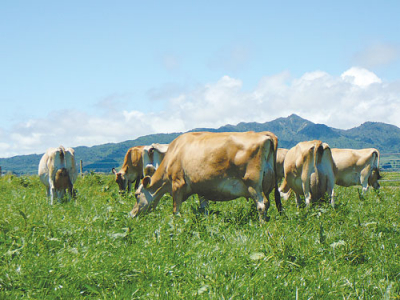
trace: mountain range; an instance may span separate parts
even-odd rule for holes
[[[226,125],[217,129],[209,128],[198,128],[190,131],[200,131],[221,132],[270,131],[278,136],[280,148],[290,148],[302,141],[318,139],[327,143],[333,148],[351,148],[356,149],[373,147],[378,149],[381,153],[381,168],[387,171],[395,171],[400,170],[400,128],[393,125],[376,122],[367,122],[357,127],[346,130],[336,129],[323,124],[316,124],[294,114],[284,118],[279,118],[269,122],[261,123],[252,122],[248,123],[242,122],[236,125]],[[130,147],[141,145],[148,145],[152,143],[169,143],[182,133],[171,133],[167,134],[154,134],[145,136],[119,143],[111,143],[89,147],[83,146],[75,147],[75,156],[78,163],[82,159],[84,171],[102,172],[109,173],[113,167],[117,168],[122,165],[125,154]],[[0,164],[3,173],[10,172],[17,174],[36,174],[40,159],[43,154],[34,154],[17,156],[9,158],[0,158]]]

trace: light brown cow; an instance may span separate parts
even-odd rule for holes
[[[332,156],[337,169],[336,180],[336,184],[345,187],[356,185],[361,185],[363,192],[366,192],[370,186],[376,189],[381,188],[378,181],[381,177],[379,171],[379,161],[380,155],[378,150],[373,148],[354,150],[356,149],[345,149],[331,148]]]
[[[284,177],[284,162],[288,149],[282,148],[278,148],[277,155],[277,178],[278,182],[282,182],[281,181]]]
[[[38,169],[38,174],[42,183],[46,186],[47,194],[49,198],[49,203],[52,205],[54,201],[54,194],[60,203],[65,194],[65,191],[68,190],[68,200],[70,200],[73,195],[73,187],[78,175],[74,155],[74,150],[70,148],[65,149],[62,145],[58,148],[49,148],[41,158]]]
[[[119,187],[120,194],[121,193],[125,192],[128,187],[128,192],[132,191],[131,190],[132,183],[135,182],[135,190],[137,189],[140,183],[140,179],[143,178],[143,150],[145,146],[136,146],[129,149],[126,154],[124,160],[121,170],[118,173],[114,167],[112,171],[115,175],[115,180]]]
[[[297,205],[300,206],[301,202],[300,195],[304,195],[307,207],[313,201],[319,200],[327,192],[331,199],[331,205],[334,206],[335,167],[329,145],[318,140],[311,141],[301,142],[287,152],[284,163],[284,173],[285,177],[280,187],[281,193],[289,193],[291,188],[295,192]]]
[[[265,217],[270,204],[268,198],[271,191],[275,187],[275,199],[278,210],[282,211],[279,192],[277,188],[276,173],[276,156],[278,140],[275,135],[269,132],[256,133],[252,132],[232,132],[226,133],[192,132],[181,135],[170,144],[167,152],[161,164],[152,177],[146,175],[136,193],[137,202],[131,212],[131,216],[136,216],[142,212],[155,208],[162,197],[165,193],[170,193],[173,198],[173,212],[178,214],[181,205],[190,195],[196,194],[209,200],[218,201],[227,201],[242,197],[251,198],[255,201],[261,220]]]

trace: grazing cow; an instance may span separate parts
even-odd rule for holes
[[[378,150],[373,148],[363,149],[358,150],[352,149],[343,149],[331,148],[332,156],[337,169],[336,180],[336,184],[345,187],[356,185],[361,185],[363,192],[366,192],[371,185],[375,189],[381,188],[378,181],[381,177],[379,171],[379,161],[380,155]]]
[[[143,168],[144,176],[148,175],[151,176],[153,175],[155,171],[159,166],[164,157],[169,145],[167,144],[163,144],[153,143],[153,144],[149,146],[145,146],[143,152]]]
[[[284,163],[284,179],[280,187],[280,192],[289,194],[291,188],[295,192],[297,205],[300,206],[301,202],[300,195],[304,195],[307,207],[312,201],[319,200],[327,192],[331,198],[331,205],[334,206],[335,165],[334,165],[331,152],[329,145],[317,140],[299,143],[287,152]]]
[[[146,175],[136,193],[137,202],[131,212],[131,216],[136,216],[142,212],[155,208],[163,195],[168,192],[173,196],[173,212],[177,214],[183,201],[193,194],[197,194],[206,199],[216,201],[227,201],[241,197],[252,198],[255,202],[261,219],[265,217],[270,204],[268,198],[271,191],[275,187],[275,199],[278,210],[282,211],[279,192],[277,188],[276,173],[276,156],[278,140],[275,135],[269,132],[256,133],[252,132],[229,132],[221,133],[199,132],[193,132],[180,135],[170,144],[167,152],[161,164],[152,177]]]
[[[285,157],[288,151],[288,149],[280,148],[278,148],[277,155],[277,178],[278,182],[282,182],[281,181],[284,177],[284,163]]]
[[[74,150],[70,148],[65,149],[62,145],[58,148],[51,148],[44,154],[39,163],[38,174],[42,183],[46,186],[47,194],[51,205],[53,205],[54,197],[55,193],[60,203],[65,194],[65,191],[68,190],[69,201],[73,195],[73,187],[78,175],[74,155]]]
[[[120,193],[123,193],[128,187],[128,192],[130,192],[132,183],[135,182],[135,190],[137,189],[140,183],[140,179],[143,178],[143,151],[145,146],[136,146],[129,149],[126,154],[124,160],[121,170],[118,173],[115,168],[112,168],[112,171],[115,175],[115,180],[119,187]]]

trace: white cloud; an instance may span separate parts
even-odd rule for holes
[[[358,86],[363,87],[367,86],[374,83],[380,83],[382,82],[380,78],[379,78],[373,73],[365,69],[357,67],[352,67],[352,68],[348,70],[341,75],[341,78],[345,81],[349,82]]]
[[[217,81],[170,98],[162,111],[145,112],[122,109],[105,110],[101,116],[71,110],[57,111],[42,119],[34,119],[15,125],[10,131],[0,130],[0,158],[20,154],[43,153],[47,148],[60,145],[73,147],[83,145],[90,146],[103,143],[123,141],[154,133],[183,132],[194,128],[205,127],[217,128],[226,124],[236,124],[240,122],[264,122],[295,113],[315,123],[323,123],[333,127],[345,129],[357,126],[367,121],[379,121],[400,126],[398,114],[400,110],[400,82],[384,82],[373,73],[363,68],[351,68],[339,76],[334,76],[322,71],[309,72],[298,78],[293,78],[286,72],[262,78],[254,90],[247,92],[243,91],[241,80],[226,76]]]

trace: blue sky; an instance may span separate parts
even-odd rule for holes
[[[129,140],[151,133],[184,131],[199,127],[214,127],[242,122],[265,122],[295,113],[311,121],[345,129],[357,126],[367,121],[384,122],[400,126],[400,1],[235,1],[113,1],[1,1],[0,7],[0,104],[2,108],[0,123],[0,157],[44,152],[48,147],[92,145]]]

